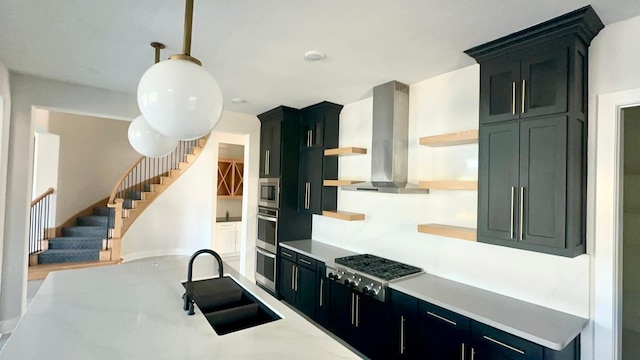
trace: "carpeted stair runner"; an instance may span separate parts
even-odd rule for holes
[[[43,252],[38,255],[38,264],[64,263],[71,262],[88,262],[99,261],[100,251],[103,250],[103,239],[107,239],[108,227],[114,227],[113,211],[107,207],[97,207],[93,209],[93,215],[77,217],[75,226],[62,228],[61,237],[57,237],[49,240],[49,249]]]

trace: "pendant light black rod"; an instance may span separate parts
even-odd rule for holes
[[[193,14],[194,0],[186,0],[185,18],[184,27],[183,51],[184,55],[190,56],[192,31]]]

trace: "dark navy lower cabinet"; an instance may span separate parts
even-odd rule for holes
[[[390,344],[390,358],[395,359],[415,359],[419,358],[421,349],[420,338],[418,331],[419,318],[418,317],[418,300],[401,292],[391,290],[391,300],[392,312],[390,321],[392,332]]]
[[[447,360],[470,359],[472,349],[471,348],[470,319],[450,311],[423,301],[420,301],[418,305],[419,317],[419,333],[421,348],[421,352],[425,358]]]
[[[325,264],[319,262],[317,268],[317,274],[316,285],[318,289],[318,295],[316,305],[316,314],[315,319],[317,323],[326,328],[329,328],[329,321],[331,296],[330,281],[326,276],[326,269]]]
[[[389,359],[484,360],[580,360],[580,338],[577,337],[561,351],[556,351],[471,319],[451,311],[397,291],[390,290],[391,313],[390,318],[391,337],[388,342]]]
[[[354,290],[339,282],[331,281],[330,331],[345,341],[367,357],[373,360],[383,360],[389,359],[389,342],[391,335],[391,330],[389,325],[390,309],[390,301],[382,302]]]

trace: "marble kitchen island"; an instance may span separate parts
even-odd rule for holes
[[[221,336],[217,335],[196,306],[196,315],[188,316],[182,309],[183,282],[186,278],[188,256],[164,256],[134,261],[117,266],[92,268],[51,273],[43,283],[24,316],[0,353],[0,360],[30,359],[227,359],[359,359],[357,355],[244,277],[239,276],[233,269],[224,268],[225,274],[229,274],[283,319]],[[209,278],[218,273],[214,258],[204,253],[195,260],[194,279]]]

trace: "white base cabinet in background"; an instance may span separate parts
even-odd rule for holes
[[[240,252],[241,226],[241,222],[223,222],[219,223],[216,223],[216,229],[215,250],[222,255],[223,254],[234,254]]]

